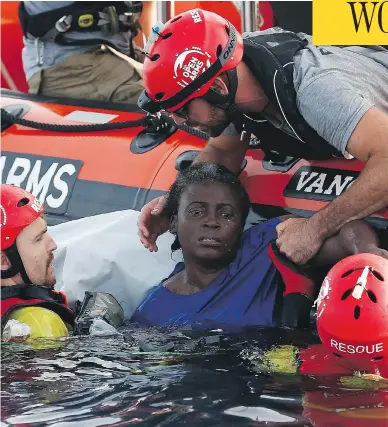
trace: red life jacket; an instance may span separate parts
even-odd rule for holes
[[[11,312],[17,308],[37,306],[49,309],[53,311],[59,315],[63,321],[71,325],[73,324],[75,317],[74,313],[68,306],[67,298],[64,293],[43,286],[29,285],[22,284],[24,285],[5,286],[1,286],[1,323],[5,320]]]
[[[285,287],[283,294],[285,296],[295,293],[301,294],[313,300],[315,297],[318,289],[308,268],[303,268],[293,263],[280,253],[274,240],[268,247],[268,255],[281,276]]]
[[[311,326],[312,319],[311,316],[311,308],[319,287],[317,284],[320,280],[317,276],[317,272],[306,266],[301,267],[293,263],[289,259],[282,255],[276,245],[275,239],[268,247],[268,254],[271,260],[281,277],[284,286],[283,295],[283,306],[281,323],[284,327],[301,328],[306,328]]]

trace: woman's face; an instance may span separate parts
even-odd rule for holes
[[[187,187],[180,200],[178,214],[172,217],[170,231],[177,234],[181,245],[185,261],[192,259],[205,263],[214,262],[229,263],[234,256],[239,244],[243,230],[240,202],[235,194],[225,185],[210,182],[199,184],[193,184]]]

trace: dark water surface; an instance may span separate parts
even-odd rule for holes
[[[59,342],[48,341],[37,344],[3,344],[2,352],[1,426],[123,426],[127,425],[154,426],[321,426],[329,427],[388,426],[388,387],[376,382],[349,378],[300,376],[295,371],[296,365],[287,351],[280,352],[281,367],[274,372],[261,356],[274,344],[288,345],[294,343],[305,345],[315,340],[311,335],[275,330],[259,330],[225,336],[215,332],[207,334],[206,338],[193,332],[164,334],[157,331],[142,331],[126,328],[124,337],[107,338],[97,337],[75,337]]]

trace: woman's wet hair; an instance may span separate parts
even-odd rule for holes
[[[208,182],[217,183],[227,186],[234,194],[240,202],[242,225],[244,225],[250,209],[250,200],[248,194],[241,183],[237,176],[231,172],[223,165],[206,163],[201,163],[192,165],[179,174],[175,182],[170,188],[167,199],[166,208],[169,218],[178,213],[179,205],[181,199],[188,186],[197,184],[208,183]],[[172,251],[178,250],[181,247],[177,236],[171,247]]]

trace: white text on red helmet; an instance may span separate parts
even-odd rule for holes
[[[183,52],[177,56],[174,65],[174,78],[181,87],[185,87],[198,77],[201,74],[211,65],[209,60],[210,56],[207,52],[202,52],[198,47],[192,47],[191,49],[187,49]]]
[[[31,205],[31,208],[38,213],[40,212],[42,208],[42,203],[38,200],[40,199],[35,198],[35,199]]]
[[[223,54],[223,59],[226,60],[234,50],[236,39],[236,34],[234,33],[232,33],[230,39],[231,37],[230,42],[228,46]]]
[[[372,354],[382,352],[384,351],[384,343],[383,342],[362,346],[364,345],[354,345],[342,343],[335,340],[331,338],[330,346],[341,352],[352,354]]]
[[[194,57],[192,57],[187,65],[182,68],[186,71],[183,72],[183,76],[192,80],[194,80],[197,78],[198,74],[202,72],[202,68],[204,64],[204,62],[203,62],[198,59]]]
[[[197,10],[191,10],[190,13],[191,17],[192,16],[194,23],[197,23],[202,22],[201,16],[199,14]]]

